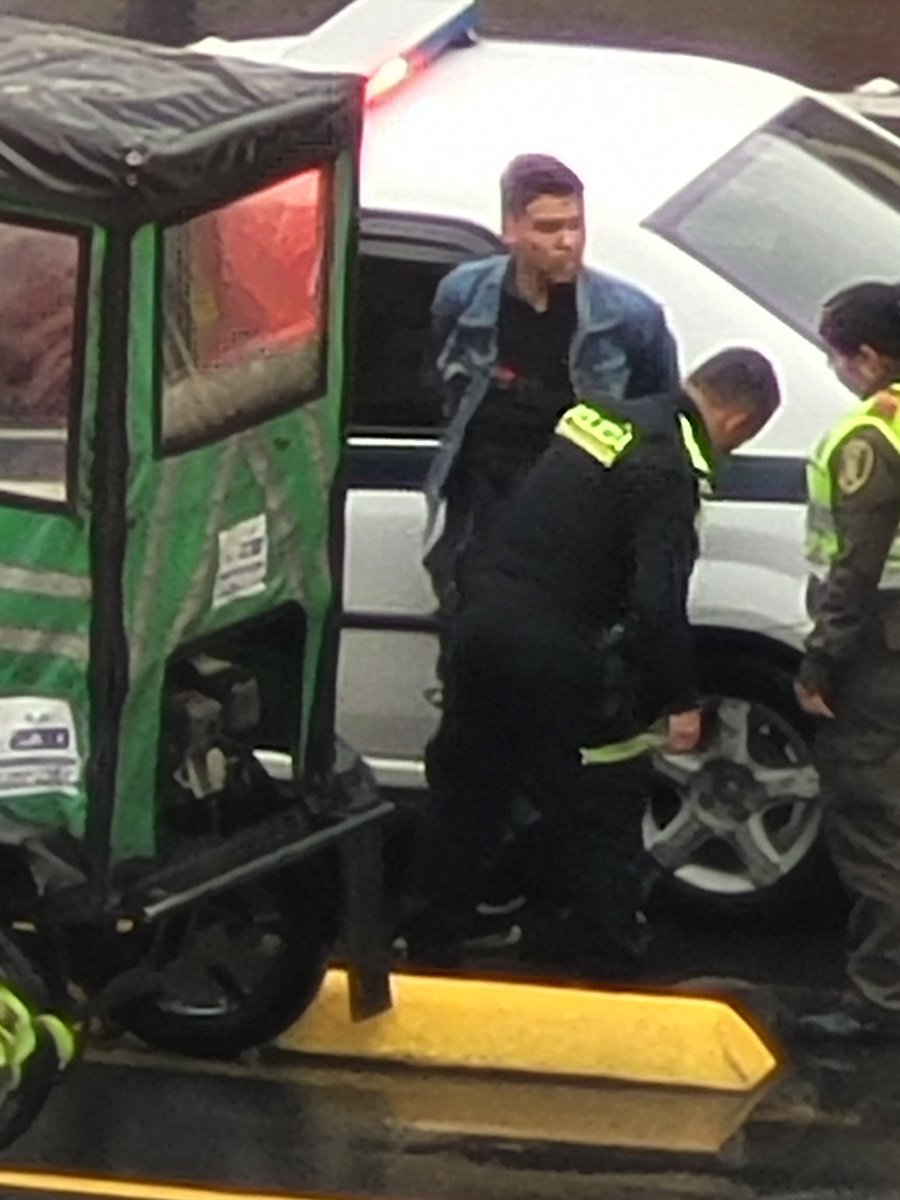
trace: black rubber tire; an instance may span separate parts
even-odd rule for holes
[[[654,902],[697,924],[730,925],[778,920],[779,925],[830,921],[842,900],[842,894],[821,833],[805,857],[775,885],[752,893],[730,895],[714,893],[694,887],[673,876],[664,876],[657,885]],[[731,655],[726,652],[700,656],[701,689],[704,693],[754,701],[770,708],[810,741],[812,736],[812,723],[797,706],[793,694],[793,675],[785,668],[764,658]]]
[[[319,991],[334,940],[335,922],[334,889],[322,870],[308,865],[302,873],[274,876],[256,883],[254,888],[265,888],[279,915],[279,935],[282,942],[267,969],[235,1007],[223,1013],[184,1014],[163,1005],[159,996],[148,995],[125,1003],[113,1015],[120,1024],[153,1048],[194,1057],[227,1059],[274,1040],[302,1015]]]

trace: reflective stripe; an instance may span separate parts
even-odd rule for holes
[[[45,1030],[54,1042],[59,1066],[63,1070],[72,1063],[77,1053],[77,1041],[75,1035],[60,1018],[50,1014],[42,1014],[35,1019],[35,1025]]]
[[[713,473],[712,465],[705,456],[696,437],[692,424],[687,416],[681,413],[679,419],[682,440],[690,458],[693,467],[701,476],[708,477]]]
[[[607,765],[632,759],[663,746],[666,741],[666,734],[656,729],[651,729],[628,739],[591,748],[580,749],[581,765],[586,766]]]
[[[638,434],[631,422],[611,417],[596,406],[580,403],[565,412],[556,427],[555,432],[578,446],[608,469],[637,438]],[[700,488],[703,495],[710,495],[712,491],[710,480],[713,473],[712,465],[702,449],[690,420],[685,414],[679,412],[678,416],[681,439],[694,470],[701,478]]]
[[[89,601],[92,594],[91,579],[87,576],[80,576],[52,570],[33,569],[11,564],[0,563],[0,590],[4,590],[56,598]]]
[[[5,1050],[6,1065],[11,1068],[17,1078],[22,1066],[35,1051],[37,1043],[30,1012],[22,1000],[8,986],[0,985],[0,1025],[6,1045]]]
[[[15,653],[41,654],[66,658],[85,664],[90,660],[90,643],[87,635],[35,629],[6,626],[0,628],[0,651],[9,651]]]
[[[556,433],[577,445],[605,467],[610,467],[635,439],[634,429],[630,422],[613,419],[599,409],[580,402],[565,412],[556,427]]]

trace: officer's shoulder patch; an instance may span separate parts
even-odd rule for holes
[[[837,481],[840,491],[845,495],[852,495],[860,491],[868,482],[874,470],[876,456],[874,448],[868,439],[856,437],[848,440],[841,450],[838,464]]]

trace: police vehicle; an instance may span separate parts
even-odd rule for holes
[[[367,77],[356,331],[358,346],[353,394],[345,608],[339,687],[340,728],[392,789],[422,787],[422,750],[436,723],[434,599],[421,563],[426,512],[421,488],[438,436],[440,414],[421,389],[418,375],[434,286],[460,260],[495,253],[500,245],[499,175],[509,159],[521,152],[551,152],[572,166],[586,182],[587,263],[636,283],[664,303],[685,367],[727,343],[755,344],[777,364],[787,400],[775,421],[728,466],[704,519],[703,550],[690,597],[705,688],[716,707],[715,735],[701,754],[657,761],[657,786],[645,820],[645,842],[668,872],[673,896],[690,909],[733,917],[745,911],[798,912],[816,896],[826,860],[820,841],[821,810],[809,750],[810,727],[792,702],[791,681],[807,627],[803,541],[804,459],[821,432],[854,402],[829,371],[814,330],[818,307],[829,292],[863,278],[900,278],[900,141],[838,100],[760,70],[691,55],[480,38],[467,0],[356,0],[308,36],[200,44],[210,50],[306,68],[346,68]]]

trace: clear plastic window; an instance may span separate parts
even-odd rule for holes
[[[83,243],[79,233],[0,222],[0,492],[55,502],[66,502],[68,491],[68,440],[77,410],[77,392],[80,386],[77,349],[80,273]]]
[[[250,425],[316,397],[323,389],[330,199],[328,172],[318,167],[180,225],[166,228],[164,239],[162,439],[164,449],[175,450]]]

